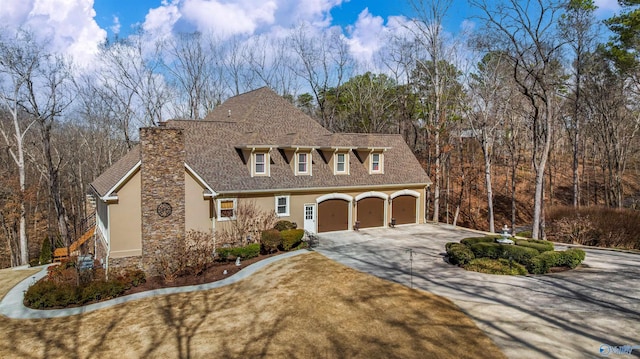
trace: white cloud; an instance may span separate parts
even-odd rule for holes
[[[106,37],[106,31],[98,26],[94,19],[93,0],[2,0],[3,4],[0,8],[0,22],[10,29],[16,29],[20,27],[32,31],[38,39],[47,43],[50,51],[65,53],[73,57],[74,61],[80,65],[85,65],[90,63],[97,52],[98,46]]]
[[[110,28],[110,29],[114,34],[118,34],[120,33],[121,25],[119,19],[119,17],[114,15],[113,18],[113,24]]]
[[[355,24],[348,28],[349,35],[347,40],[352,55],[358,62],[366,64],[372,62],[374,54],[383,46],[384,39],[382,35],[385,30],[383,17],[377,16],[373,16],[366,7],[359,15]]]
[[[226,3],[221,1],[199,0],[185,0],[182,4],[180,11],[184,19],[195,25],[198,30],[202,32],[213,32],[225,36],[240,34],[253,34],[258,27],[262,25],[270,25],[275,23],[275,13],[278,7],[275,1],[250,0],[246,0],[230,3]]]
[[[297,21],[305,21],[316,27],[330,27],[332,19],[330,12],[331,9],[342,4],[343,0],[307,0],[305,1],[293,1],[292,3],[296,5],[291,14],[283,14],[290,19],[294,19]]]
[[[235,1],[219,0],[164,0],[160,6],[149,11],[143,24],[143,29],[162,37],[168,36],[171,32],[196,30],[205,33],[211,33],[224,38],[237,35],[249,36],[289,28],[301,23],[306,23],[316,28],[327,28],[331,26],[332,19],[330,13],[331,9],[341,4],[344,0],[308,0],[304,1],[290,0],[239,0]]]
[[[154,9],[150,9],[142,26],[143,30],[153,37],[163,38],[170,35],[175,24],[179,20],[181,16],[177,3],[169,3],[163,2],[162,6]]]

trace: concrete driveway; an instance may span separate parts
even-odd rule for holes
[[[620,346],[638,346],[631,354],[640,358],[640,255],[604,250],[585,249],[587,256],[582,266],[572,271],[545,275],[524,277],[488,275],[467,271],[444,262],[444,243],[479,234],[449,226],[425,224],[402,226],[391,229],[369,229],[356,232],[335,232],[321,235],[317,251],[330,258],[348,266],[379,277],[424,290],[449,298],[471,317],[510,358],[599,358],[603,357],[620,358],[630,356],[616,353]],[[413,251],[413,261],[411,265],[409,248]],[[556,245],[556,249],[563,249],[562,245]]]

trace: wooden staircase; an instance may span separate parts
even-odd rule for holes
[[[58,248],[54,250],[54,263],[68,258],[72,255],[77,254],[76,252],[78,252],[80,247],[90,239],[95,233],[95,225],[86,232],[76,241],[72,243],[69,247]]]
[[[88,228],[79,239],[73,242],[69,247],[57,248],[54,250],[53,255],[54,262],[58,262],[64,259],[68,259],[71,255],[78,255],[81,247],[84,244],[91,238],[94,236],[96,228],[95,221],[95,213],[83,220],[83,227]]]

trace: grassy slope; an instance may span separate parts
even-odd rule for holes
[[[246,280],[224,288],[196,293],[166,296],[143,300],[84,315],[65,318],[41,320],[0,320],[0,357],[23,357],[38,358],[67,356],[77,358],[100,357],[225,357],[368,358],[499,358],[504,357],[496,346],[450,301],[425,292],[412,289],[352,270],[314,253],[275,263]]]
[[[14,270],[9,268],[0,270],[0,300],[4,297],[9,290],[24,279],[40,271],[42,268],[30,268],[26,269]]]

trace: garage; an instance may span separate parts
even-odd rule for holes
[[[331,199],[318,203],[318,233],[325,232],[347,230],[349,229],[349,201],[341,199]]]
[[[396,197],[392,201],[392,217],[396,219],[396,224],[412,224],[416,223],[416,197],[409,195],[401,195]]]
[[[374,197],[362,198],[357,203],[357,221],[359,222],[360,228],[381,227],[385,225],[384,206],[385,199]]]

